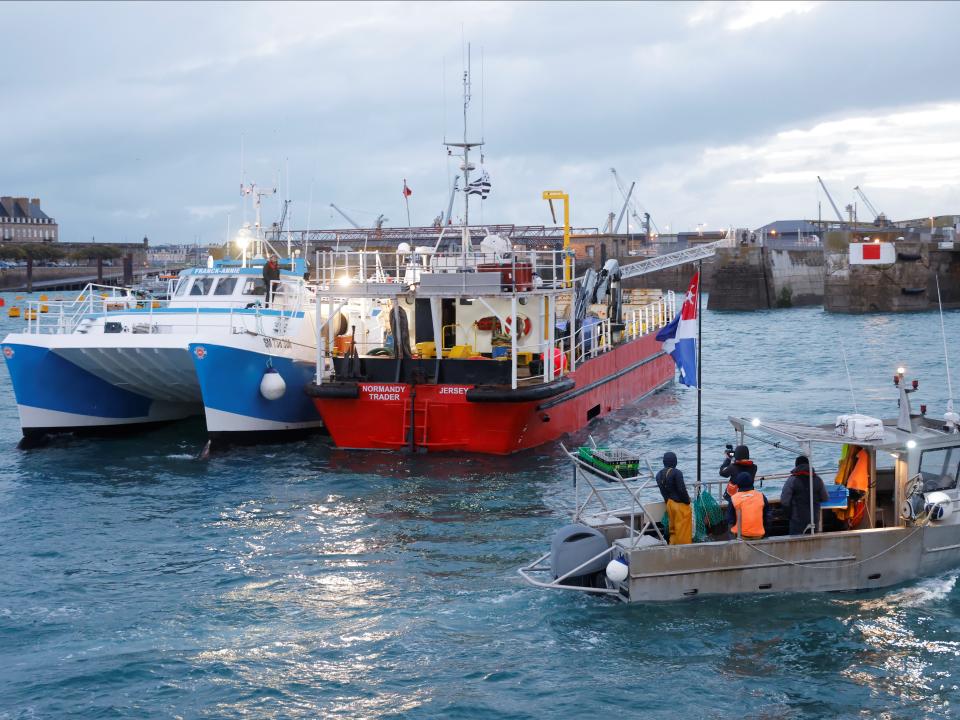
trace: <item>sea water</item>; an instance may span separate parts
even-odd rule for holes
[[[185,422],[128,438],[56,440],[41,450],[17,451],[19,427],[8,375],[3,372],[0,389],[0,718],[633,718],[890,718],[951,717],[960,698],[960,592],[955,571],[880,592],[710,598],[656,605],[629,606],[582,594],[536,590],[521,583],[515,569],[546,551],[552,532],[566,521],[574,499],[570,468],[555,444],[508,458],[338,451],[323,437],[285,445],[239,448],[196,460],[204,441],[202,421]],[[876,416],[896,413],[893,368],[902,363],[921,384],[915,399],[941,415],[948,395],[938,314],[835,316],[814,308],[765,312],[704,314],[704,474],[715,478],[725,443],[735,441],[727,415],[825,422],[853,409]],[[675,385],[600,421],[566,442],[574,446],[587,438],[636,446],[653,459],[672,449],[689,480],[695,473],[695,390]],[[944,316],[950,359],[960,367],[960,312]],[[794,456],[756,449],[762,473],[789,470]],[[26,324],[3,314],[0,327],[7,332]],[[825,451],[817,466],[836,465]]]

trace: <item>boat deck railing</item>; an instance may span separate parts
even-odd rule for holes
[[[137,313],[136,321],[130,324],[129,331],[138,334],[197,332],[200,328],[213,326],[229,328],[231,332],[242,332],[245,325],[236,325],[235,320],[244,315],[235,311],[252,309],[258,319],[257,328],[260,333],[261,310],[265,309],[265,298],[247,303],[247,308],[225,296],[186,296],[163,300],[137,294],[126,288],[90,283],[77,296],[58,300],[40,299],[27,301],[24,315],[27,334],[69,334],[80,331],[96,317]],[[285,335],[291,318],[313,302],[312,296],[302,290],[303,285],[295,286],[280,280],[274,283],[269,309],[279,311],[278,315],[270,315],[271,320],[276,318],[275,326],[263,334]],[[203,312],[214,307],[225,311],[214,315]]]
[[[314,280],[323,291],[348,291],[352,294],[375,295],[376,286],[395,284],[402,286],[442,286],[445,292],[470,292],[485,291],[491,294],[508,294],[555,290],[572,286],[572,274],[565,275],[565,260],[571,260],[571,253],[561,250],[532,250],[445,252],[437,252],[431,247],[416,247],[407,252],[384,253],[377,251],[356,251],[352,250],[317,252]],[[500,276],[484,284],[474,277],[478,273],[487,277]],[[422,279],[427,275],[431,276],[429,284]]]

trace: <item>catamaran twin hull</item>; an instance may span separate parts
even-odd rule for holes
[[[672,382],[675,373],[672,357],[663,353],[653,334],[647,334],[579,364],[575,370],[550,383],[511,388],[507,378],[504,384],[481,380],[487,368],[508,370],[509,363],[477,360],[430,360],[379,358],[361,358],[361,379],[312,384],[307,387],[334,442],[340,447],[354,449],[421,449],[431,451],[462,451],[504,455],[541,445],[585,426],[592,418],[604,416]],[[338,375],[342,377],[349,361],[338,359]],[[439,382],[432,382],[435,371],[440,373]]]

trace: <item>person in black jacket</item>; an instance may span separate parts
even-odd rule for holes
[[[781,491],[781,504],[785,514],[789,519],[789,534],[794,535],[803,534],[811,523],[810,508],[810,481],[811,471],[808,458],[804,456],[796,457],[795,466]],[[827,501],[829,496],[821,477],[813,471],[813,511],[817,526],[817,532],[820,532],[820,503]]]
[[[690,544],[692,540],[692,510],[690,498],[686,488],[682,472],[677,467],[677,458],[674,453],[667,451],[662,458],[664,467],[655,478],[661,494],[667,506],[667,511],[669,526],[669,544]]]
[[[729,480],[726,490],[723,497],[727,500],[739,490],[735,480],[741,472],[748,472],[754,481],[757,473],[757,467],[750,458],[748,446],[740,445],[733,450],[733,455],[727,455],[719,470],[720,476]]]
[[[265,286],[266,301],[269,306],[272,300],[272,292],[273,288],[272,283],[279,280],[280,276],[280,271],[278,262],[278,258],[276,254],[271,254],[268,261],[263,268],[263,278]]]

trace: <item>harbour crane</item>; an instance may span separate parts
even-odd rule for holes
[[[355,229],[361,229],[361,226],[359,225],[349,216],[346,213],[333,203],[330,203],[330,207],[334,209],[338,213]]]
[[[870,211],[874,216],[875,221],[879,219],[882,213],[878,212],[862,190],[858,185],[853,188],[863,202]]]
[[[844,218],[833,199],[821,177],[818,174],[817,179],[820,185],[823,189],[829,202],[838,218],[839,221],[842,225],[845,221]]]
[[[651,223],[659,234],[659,229],[646,212],[641,214],[636,204],[632,199],[632,195],[635,182],[631,184],[630,190],[626,189],[615,168],[611,168],[611,172],[615,182],[621,194],[624,198],[624,205],[619,218],[616,222],[616,229],[612,228],[614,233],[619,229],[625,210],[629,207],[630,216],[643,226],[649,235]],[[608,221],[608,225],[612,223],[612,219]]]

